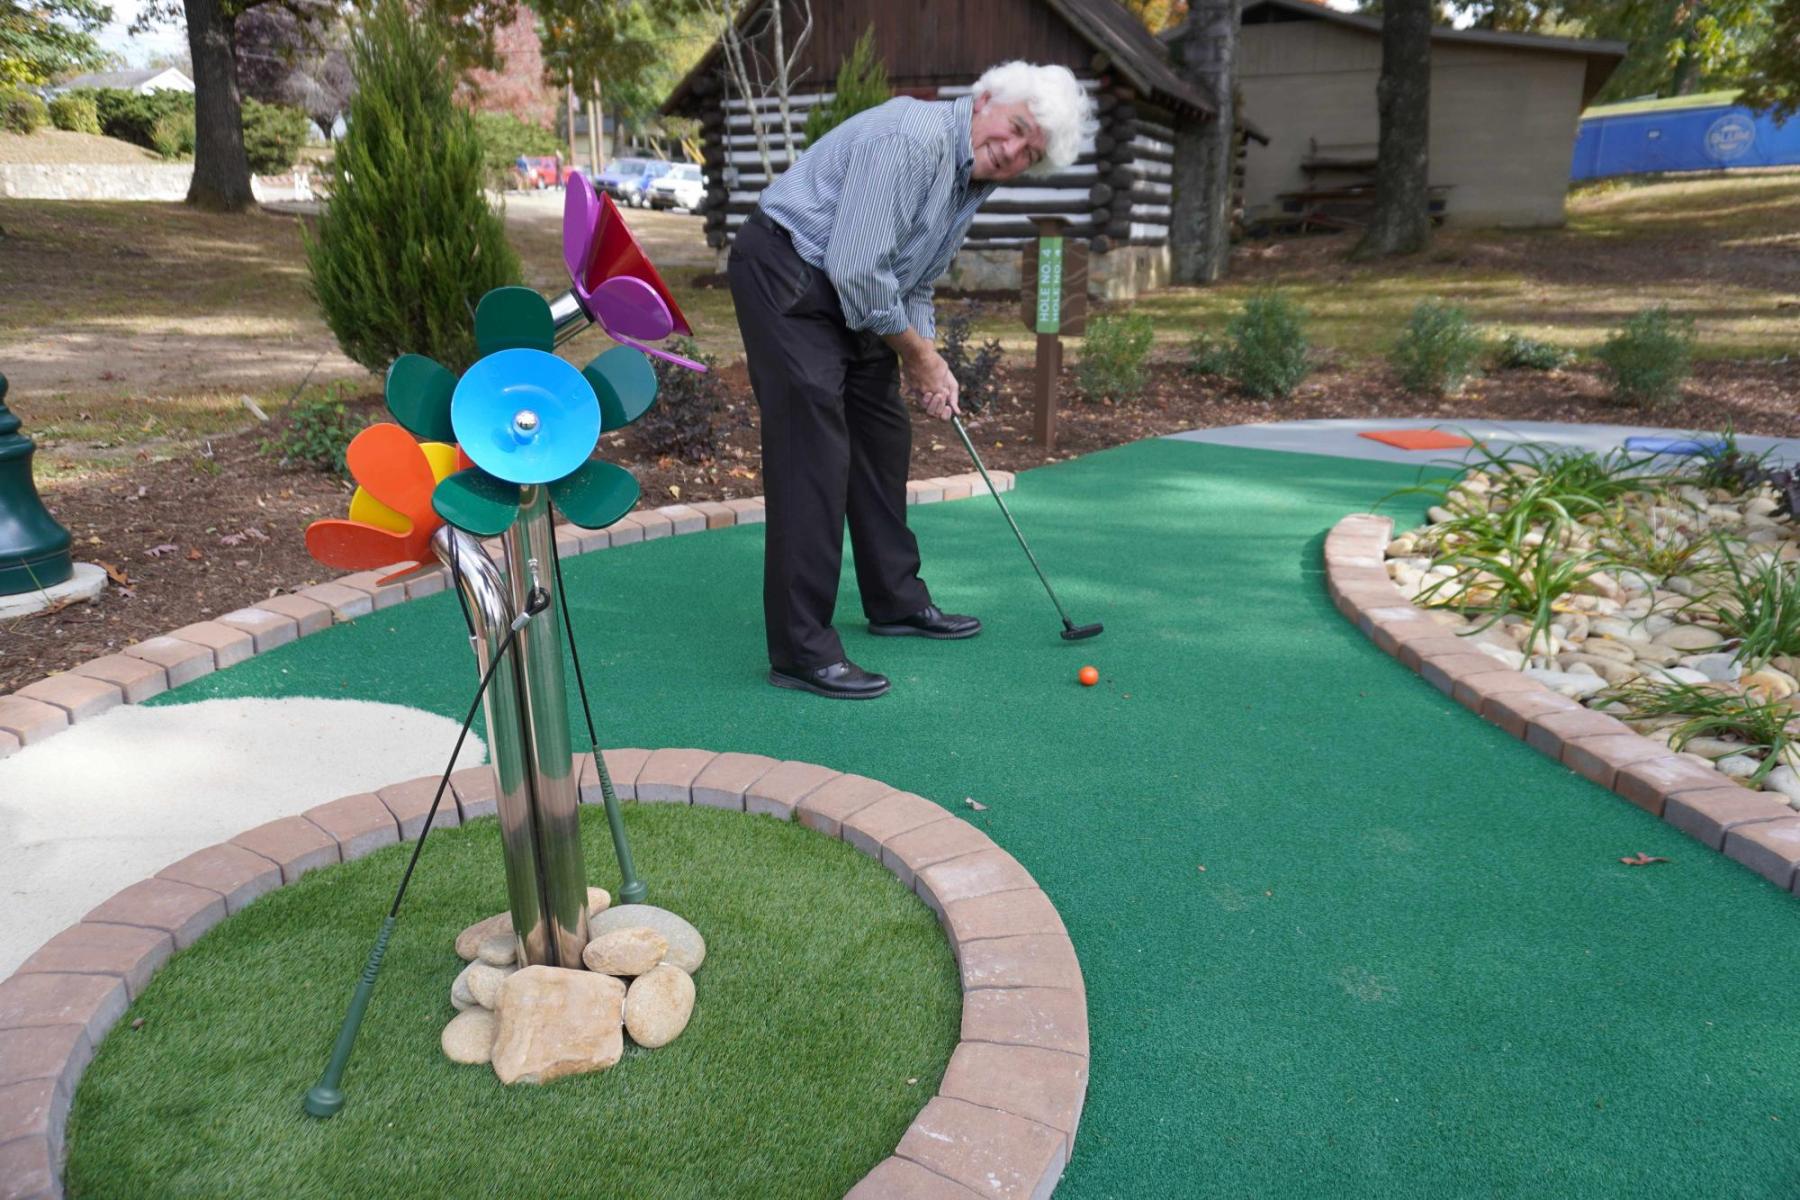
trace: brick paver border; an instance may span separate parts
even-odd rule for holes
[[[386,586],[375,585],[382,572],[360,572],[266,600],[120,649],[0,696],[0,759],[124,703],[133,704],[303,637],[448,588],[448,572],[440,565]],[[609,530],[589,531],[566,525],[557,527],[557,548],[564,558],[669,535],[687,535],[735,525],[764,523],[766,512],[763,496],[728,501],[670,505],[629,514]],[[907,505],[966,499],[989,494],[979,473],[908,482]],[[995,491],[1006,492],[1016,486],[1013,472],[991,471]],[[492,552],[498,553],[499,539],[490,539]]]
[[[1072,1152],[1086,1091],[1090,1054],[1084,978],[1066,929],[1053,903],[1028,872],[984,833],[931,801],[863,776],[755,755],[673,748],[603,752],[619,798],[638,803],[697,804],[792,820],[850,845],[889,868],[937,914],[958,967],[963,995],[961,1034],[937,1094],[923,1108],[893,1151],[847,1193],[854,1200],[1049,1196]],[[79,1078],[106,1034],[169,956],[257,897],[315,868],[348,861],[416,834],[436,778],[426,777],[347,796],[263,825],[191,855],[118,893],[42,946],[0,985],[0,1200],[60,1198],[66,1120]],[[453,773],[438,820],[454,824],[494,813],[492,768],[483,765]],[[599,779],[590,755],[577,756],[582,803],[600,803]]]
[[[1324,550],[1328,589],[1335,606],[1369,638],[1452,699],[1570,768],[1763,876],[1783,890],[1800,893],[1800,815],[1783,802],[1745,788],[1644,736],[1610,715],[1590,709],[1472,647],[1411,602],[1387,576],[1384,556],[1392,534],[1392,520],[1370,514],[1353,514],[1340,520],[1327,537]]]

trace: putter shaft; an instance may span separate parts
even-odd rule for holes
[[[959,416],[953,414],[952,422],[971,458],[1038,576],[1059,615],[1066,630],[1073,628],[1073,624],[1056,595],[1023,534],[998,491],[995,487]]]

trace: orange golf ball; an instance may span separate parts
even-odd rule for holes
[[[1078,679],[1082,686],[1089,687],[1096,685],[1099,680],[1099,672],[1093,665],[1085,665],[1078,671]]]

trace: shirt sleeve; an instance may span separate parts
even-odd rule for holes
[[[855,147],[848,156],[823,265],[840,298],[847,325],[854,330],[869,330],[884,336],[904,331],[911,322],[901,295],[896,271],[901,233],[910,214],[920,207],[929,179],[915,147],[904,137],[891,135],[866,139]]]
[[[935,340],[934,283],[928,280],[922,283],[905,296],[904,306],[910,325],[927,341]]]

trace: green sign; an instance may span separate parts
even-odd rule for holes
[[[1061,297],[1063,278],[1063,237],[1041,237],[1038,259],[1036,331],[1040,334],[1057,334],[1062,322]]]

